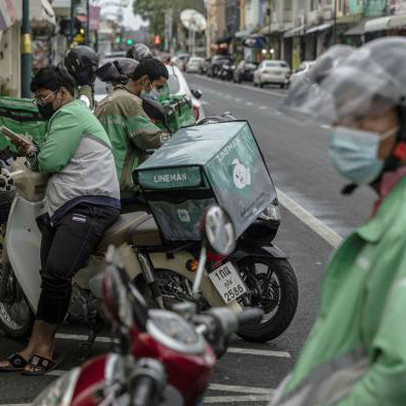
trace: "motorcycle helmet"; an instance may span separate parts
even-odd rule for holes
[[[117,59],[104,61],[96,72],[96,76],[102,81],[112,83],[113,85],[122,84],[126,84],[130,80],[132,75],[134,71],[138,66],[139,62],[133,59],[127,58],[115,58]]]
[[[289,113],[298,114],[312,118],[330,125],[341,122],[359,121],[372,115],[379,114],[391,109],[396,109],[399,117],[399,126],[396,145],[391,155],[385,162],[383,172],[397,169],[406,156],[406,71],[402,68],[406,63],[406,39],[401,37],[385,37],[369,42],[360,48],[351,50],[346,56],[339,58],[333,58],[332,68],[328,70],[323,69],[324,65],[318,62],[309,72],[306,76],[306,80],[294,87],[284,103],[283,110]]]
[[[128,50],[126,56],[135,60],[140,62],[142,60],[146,58],[150,58],[154,57],[149,47],[144,44],[140,43],[138,43]]]
[[[87,85],[93,85],[96,77],[95,73],[97,69],[99,61],[99,57],[93,49],[87,46],[80,45],[72,49],[68,50],[64,60],[64,64],[68,70],[70,74],[74,77],[78,85],[82,86]]]

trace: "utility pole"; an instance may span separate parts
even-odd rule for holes
[[[70,7],[70,14],[71,18],[70,25],[70,38],[72,42],[74,37],[75,23],[75,0],[71,0]]]
[[[337,44],[337,0],[334,0],[334,8],[333,13],[334,11],[333,18],[333,43],[334,45]]]
[[[86,45],[90,46],[90,0],[86,0],[87,19],[87,28],[86,32],[85,41]]]
[[[21,61],[21,97],[26,98],[31,98],[31,92],[30,87],[32,71],[32,44],[30,30],[30,15],[29,10],[30,4],[30,0],[23,0],[22,5],[22,12],[23,16],[22,23],[22,38]]]

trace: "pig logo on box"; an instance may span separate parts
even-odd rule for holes
[[[233,181],[235,185],[238,189],[242,189],[251,184],[251,176],[250,169],[242,164],[240,163],[238,159],[234,159],[232,163],[234,165],[233,172]]]

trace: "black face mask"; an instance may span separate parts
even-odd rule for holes
[[[49,104],[41,105],[37,105],[38,110],[40,115],[46,120],[49,120],[55,112],[52,103],[47,103]]]

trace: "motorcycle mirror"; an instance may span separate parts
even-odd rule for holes
[[[202,97],[203,93],[201,90],[199,90],[191,89],[191,92],[193,96],[197,99],[200,99]]]
[[[219,205],[212,205],[206,210],[201,223],[201,236],[203,243],[199,259],[199,262],[192,288],[192,295],[197,298],[207,259],[207,249],[213,253],[223,257],[227,257],[234,251],[236,242],[236,234],[234,226],[230,217]]]
[[[147,115],[152,119],[161,121],[166,124],[167,120],[167,119],[165,111],[163,107],[160,103],[150,99],[144,98],[142,98],[142,106]]]
[[[219,206],[214,205],[209,207],[206,211],[202,221],[202,240],[206,242],[210,251],[221,256],[229,256],[234,251],[236,242],[236,234],[234,225],[230,217],[226,211]]]

